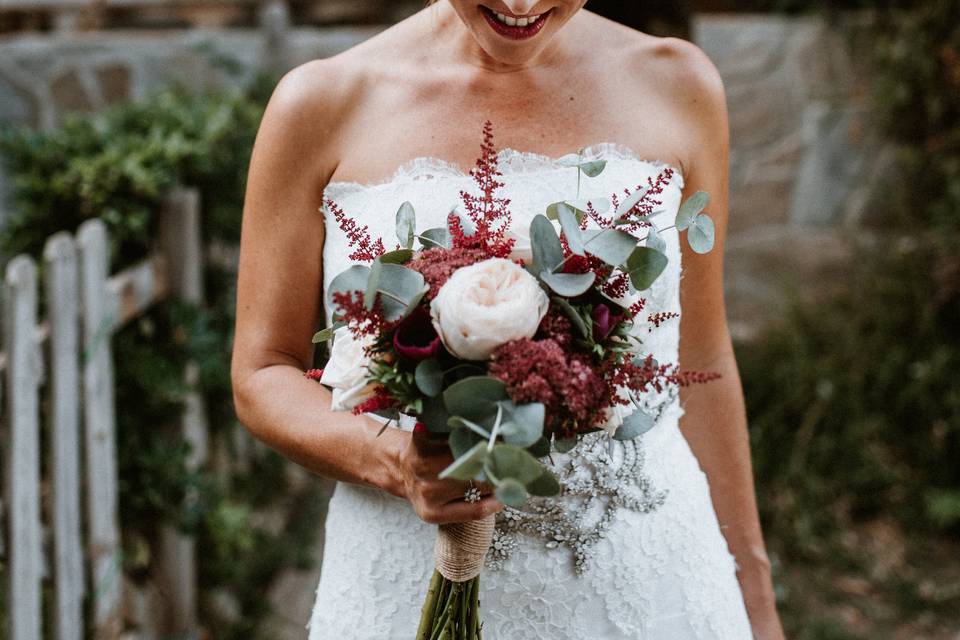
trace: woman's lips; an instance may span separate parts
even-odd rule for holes
[[[499,19],[494,11],[488,7],[480,5],[481,12],[494,31],[503,36],[511,39],[520,40],[530,38],[537,34],[542,28],[552,9],[540,14],[535,21],[524,26],[506,24]]]

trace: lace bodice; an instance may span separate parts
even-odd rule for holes
[[[663,212],[654,219],[659,228],[671,225],[680,203],[684,181],[682,170],[667,162],[643,159],[626,146],[610,142],[601,142],[582,149],[584,159],[606,159],[608,165],[598,177],[581,179],[579,198],[577,194],[577,169],[561,165],[556,158],[536,153],[505,148],[500,150],[497,157],[504,187],[497,192],[510,199],[514,227],[527,227],[535,214],[542,213],[547,204],[564,199],[583,199],[607,197],[615,193],[622,196],[624,189],[633,190],[666,169],[672,170],[673,176],[664,193],[659,198]],[[415,208],[418,230],[444,226],[450,209],[459,202],[459,190],[474,190],[472,178],[460,167],[439,158],[419,157],[404,163],[386,180],[373,183],[342,181],[327,183],[323,197],[332,199],[350,216],[368,226],[372,237],[381,236],[388,245],[393,241],[396,210],[403,201],[410,201]],[[681,258],[677,233],[672,230],[663,232],[669,263],[666,271],[643,296],[648,302],[644,312],[679,311],[679,285]],[[325,292],[334,277],[351,265],[347,240],[330,214],[325,216],[325,240],[323,254],[323,283]],[[660,362],[676,361],[679,336],[679,322],[673,321],[644,337]],[[325,306],[326,319],[329,324],[331,310]]]
[[[646,402],[660,414],[654,429],[628,444],[608,439],[603,432],[588,435],[571,454],[554,454],[550,464],[560,479],[563,492],[555,498],[531,500],[524,510],[505,509],[498,516],[495,538],[480,584],[486,640],[548,640],[652,638],[656,640],[743,639],[750,637],[733,564],[713,512],[707,482],[677,425],[683,410],[674,394],[650,392]],[[408,638],[413,632],[432,565],[433,527],[420,520],[405,501],[373,489],[339,483],[328,513],[324,566],[311,628],[310,638]],[[607,159],[606,169],[596,178],[582,177],[577,196],[577,170],[544,155],[504,148],[497,155],[504,186],[497,194],[510,199],[514,225],[526,225],[552,201],[606,197],[634,190],[667,169],[674,174],[661,195],[655,222],[666,244],[667,268],[650,289],[634,296],[647,299],[644,315],[680,311],[681,241],[672,225],[682,197],[683,174],[669,163],[640,158],[626,146],[601,142],[583,150],[584,159]],[[442,226],[461,189],[474,192],[473,179],[461,168],[437,158],[416,158],[399,167],[392,176],[378,183],[330,182],[324,195],[392,247],[396,209],[406,200],[415,207],[418,230]],[[642,321],[633,329],[643,341],[643,348],[660,362],[677,362],[680,318],[672,318],[651,330]],[[324,291],[334,277],[350,265],[348,243],[332,215],[325,216]]]

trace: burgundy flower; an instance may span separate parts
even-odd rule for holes
[[[620,323],[623,318],[623,314],[619,313],[613,313],[608,305],[601,303],[594,307],[592,314],[593,320],[593,335],[595,340],[599,341],[607,338],[616,326]]]
[[[401,322],[394,333],[393,342],[395,350],[400,356],[415,360],[423,360],[432,356],[436,353],[441,343],[440,339],[432,324],[429,312],[425,306],[419,306]]]
[[[552,339],[534,340],[521,339],[506,343],[495,351],[489,367],[489,375],[505,382],[508,394],[515,403],[541,402],[546,408],[546,432],[568,437],[578,432],[589,432],[602,417],[601,409],[610,404],[610,393],[599,368],[592,366],[590,355],[566,353],[562,347]]]

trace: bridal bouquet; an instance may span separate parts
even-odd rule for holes
[[[492,483],[498,501],[520,508],[529,495],[548,496],[560,493],[559,482],[541,460],[554,451],[569,452],[583,434],[603,430],[615,439],[633,439],[649,430],[656,421],[637,400],[641,393],[709,381],[715,374],[681,370],[677,365],[657,362],[631,330],[639,321],[656,325],[678,314],[660,313],[642,317],[645,300],[627,301],[633,293],[648,289],[667,266],[666,245],[655,222],[659,196],[674,174],[670,166],[637,188],[606,198],[544,203],[544,213],[534,216],[528,229],[513,227],[510,200],[497,195],[501,183],[489,121],[484,126],[480,157],[470,173],[478,193],[460,192],[462,208],[451,209],[444,227],[419,230],[411,203],[403,202],[396,213],[397,246],[392,250],[329,199],[324,202],[350,241],[354,265],[334,278],[327,293],[335,322],[312,338],[314,343],[333,339],[328,366],[304,374],[332,388],[333,409],[380,415],[389,421],[404,415],[416,417],[415,431],[445,435],[455,460],[439,476]],[[429,587],[417,639],[480,639],[478,577],[493,532],[494,516],[479,521],[440,525],[435,547],[436,571]],[[681,206],[675,224],[697,253],[712,250],[714,223],[704,212],[708,195],[699,191]],[[577,170],[577,199],[581,178],[600,175],[606,162],[571,154],[558,161]]]

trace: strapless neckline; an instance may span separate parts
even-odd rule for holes
[[[390,176],[381,180],[368,182],[348,181],[329,181],[324,190],[325,196],[385,188],[402,182],[442,177],[467,178],[469,173],[457,164],[434,156],[425,155],[413,158],[400,164]],[[641,156],[628,146],[614,142],[598,142],[583,148],[584,160],[604,159],[608,161],[625,161],[660,169],[671,168],[675,175],[671,183],[682,189],[684,185],[684,175],[682,169],[674,163]],[[558,169],[571,169],[558,161],[564,156],[552,156],[536,152],[504,147],[497,151],[498,167],[504,176]]]

